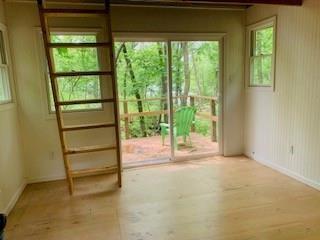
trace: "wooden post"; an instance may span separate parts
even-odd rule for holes
[[[194,96],[190,96],[190,105],[191,107],[195,107],[195,100]],[[195,132],[195,123],[192,123],[191,128],[191,132]]]
[[[210,101],[211,115],[211,138],[212,142],[216,142],[217,140],[217,134],[216,121],[212,119],[212,117],[216,116],[216,103],[214,99],[211,99]]]
[[[126,101],[123,102],[123,106],[125,117],[124,119],[125,123],[125,138],[128,139],[130,138],[129,128],[129,124],[128,109],[128,102]]]

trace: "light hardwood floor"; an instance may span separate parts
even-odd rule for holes
[[[115,177],[100,176],[77,180],[75,187],[75,196],[69,196],[66,181],[60,181],[29,185],[9,217],[7,232],[7,240],[101,240],[168,240],[312,240],[320,240],[320,192],[244,157],[232,158],[215,157],[208,160],[203,160],[135,169],[125,170],[122,190],[117,190]]]

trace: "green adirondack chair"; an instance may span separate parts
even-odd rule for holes
[[[194,121],[196,110],[194,107],[181,107],[175,112],[174,117],[174,128],[173,132],[174,136],[174,148],[176,149],[178,148],[177,141],[177,137],[178,137],[182,136],[185,144],[186,144],[186,140],[189,136],[190,146],[191,144],[190,132],[191,126]],[[169,133],[170,131],[169,124],[165,123],[160,123],[161,130],[162,144],[163,145],[164,145],[165,137],[170,134]]]

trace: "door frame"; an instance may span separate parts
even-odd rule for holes
[[[175,148],[171,147],[171,151],[170,162],[181,161],[213,156],[218,155],[224,155],[224,110],[225,112],[224,103],[224,85],[226,73],[225,64],[226,58],[225,49],[226,37],[226,33],[178,33],[156,32],[152,33],[148,32],[121,32],[113,31],[114,42],[119,41],[137,41],[141,42],[146,41],[157,41],[166,42],[168,46],[167,48],[168,84],[168,89],[169,121],[171,125],[173,122],[173,114],[172,105],[173,101],[172,96],[172,73],[171,42],[176,41],[215,41],[219,42],[219,67],[220,71],[219,80],[219,89],[218,100],[219,104],[218,115],[218,135],[219,153],[211,153],[192,155],[191,156],[177,157],[174,154],[174,149]],[[170,128],[170,143],[172,147],[173,141],[173,137],[172,128]]]

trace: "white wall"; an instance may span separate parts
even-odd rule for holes
[[[14,205],[17,199],[24,188],[25,184],[23,168],[23,164],[21,150],[21,138],[19,124],[18,119],[17,106],[16,102],[11,104],[0,105],[0,212],[8,213]],[[4,2],[0,1],[0,22],[6,25],[4,8],[3,3]],[[14,92],[14,85],[12,81],[12,87]]]
[[[29,182],[60,178],[64,177],[64,171],[58,137],[56,122],[54,118],[48,118],[44,86],[44,79],[38,56],[38,46],[35,30],[39,25],[38,12],[35,4],[29,3],[18,3],[8,2],[6,5],[8,24],[12,34],[10,39],[13,49],[15,68],[21,104],[21,121],[27,177]],[[118,7],[113,9],[112,19],[114,31],[140,31],[163,32],[227,32],[226,49],[226,59],[228,64],[226,65],[225,98],[225,155],[241,154],[243,150],[242,142],[243,110],[243,68],[244,20],[244,11],[227,11],[172,9],[140,8],[125,8]],[[74,136],[80,144],[85,140],[93,141],[97,139],[96,134],[91,136],[87,134],[83,136]],[[108,132],[109,142],[114,141],[113,133]],[[114,155],[109,155],[104,158],[111,158],[114,162]],[[99,157],[103,161],[101,155],[89,155],[93,157]]]
[[[319,66],[320,58],[320,2],[316,0],[305,0],[303,7],[273,6],[258,6],[247,9],[247,24],[254,23],[267,17],[277,15],[278,19],[275,92],[266,91],[246,90],[245,131],[245,153],[255,159],[297,178],[316,187],[320,188],[320,150],[319,146],[320,138],[320,70]],[[289,151],[293,145],[293,154]]]

